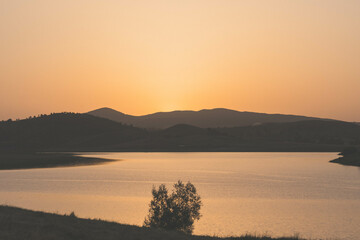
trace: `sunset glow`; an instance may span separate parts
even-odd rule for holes
[[[0,0],[0,119],[21,118],[36,114],[65,111],[84,112],[107,106],[128,114],[139,115],[160,111],[181,110],[195,110],[221,107],[244,111],[296,114],[340,119],[350,121],[360,121],[360,0],[279,1],[187,0],[176,1],[144,0],[121,1],[71,0],[54,1],[42,0],[27,1]]]

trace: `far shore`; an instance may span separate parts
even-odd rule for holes
[[[355,166],[360,167],[360,153],[355,153],[357,154],[353,154],[340,157],[336,159],[330,161],[330,162],[337,163],[342,165],[351,166]]]
[[[101,158],[91,157],[86,157],[80,156],[74,153],[64,153],[58,152],[52,153],[48,152],[44,153],[37,153],[29,152],[25,153],[0,153],[0,170],[18,170],[23,169],[44,168],[67,167],[71,167],[92,165],[105,164],[119,160],[113,160]]]
[[[103,158],[91,157],[85,157],[81,155],[87,153],[92,154],[91,150],[86,152],[38,152],[4,153],[0,153],[0,170],[19,170],[24,169],[45,168],[68,167],[84,166],[104,164],[114,162],[120,160],[107,159]],[[339,158],[333,160],[329,160],[329,162],[336,163],[343,165],[360,167],[360,154],[355,154],[355,155],[339,157]],[[186,152],[198,152],[196,151],[183,151]],[[155,151],[158,152],[164,152],[162,151]],[[175,151],[181,153],[181,151]],[[142,152],[146,153],[147,151]]]
[[[0,205],[0,239],[25,240],[37,240],[41,239],[64,240],[77,240],[81,239],[92,240],[106,239],[107,240],[133,239],[142,240],[166,240],[170,239],[175,240],[305,240],[297,236],[291,237],[281,237],[277,238],[268,236],[256,236],[248,235],[222,238],[217,237],[190,235],[174,231],[166,231],[164,230],[110,222],[98,219],[85,219],[76,217],[76,213],[71,213],[64,215],[34,211],[13,207]]]

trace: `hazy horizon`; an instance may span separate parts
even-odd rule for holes
[[[360,1],[352,0],[296,0],[292,1],[272,0],[246,0],[242,1],[222,0],[173,1],[151,0],[114,1],[110,0],[50,1],[43,0],[25,1],[0,0],[0,119],[5,120],[63,111],[84,112],[107,106],[131,115],[142,115],[155,112],[188,109],[195,110],[215,108],[225,108],[243,111],[300,115],[360,122],[360,44]]]
[[[35,117],[43,114],[48,115],[54,113],[67,112],[71,112],[84,114],[93,111],[106,108],[111,109],[124,114],[138,117],[143,116],[144,116],[156,113],[177,112],[187,112],[185,111],[198,112],[204,110],[227,109],[225,110],[228,110],[242,112],[248,112],[266,114],[272,114],[291,115],[298,116],[311,117],[323,119],[328,119],[325,117],[313,116],[309,116],[298,114],[278,113],[255,112],[253,111],[245,111],[227,108],[207,108],[195,110],[189,109],[178,109],[166,111],[148,112],[150,113],[141,114],[135,115],[137,114],[132,114],[110,107],[102,107],[98,108],[83,112],[66,111],[54,112],[50,112],[42,113],[32,114],[17,118],[5,117],[4,119],[0,119],[0,121],[5,121],[10,119],[15,120],[20,119],[20,120],[35,116]],[[346,121],[347,120],[337,119],[333,119],[336,120]],[[357,122],[355,121],[348,121],[351,122]]]
[[[124,114],[134,116],[144,116],[156,113],[176,112],[179,111],[179,112],[186,111],[198,112],[204,110],[227,109],[225,110],[228,110],[242,112],[248,112],[266,114],[272,114],[291,115],[298,116],[311,117],[323,119],[332,119],[330,118],[318,116],[311,116],[300,114],[282,113],[272,112],[274,113],[264,112],[246,111],[220,107],[216,108],[207,108],[192,110],[194,109],[177,109],[165,111],[161,111],[151,112],[143,114],[132,114],[110,107],[98,107],[100,108],[93,109],[83,112],[67,111],[67,110],[56,112],[43,112],[34,114],[26,115],[21,117],[13,118],[9,117],[5,117],[2,119],[0,119],[0,121],[5,121],[10,119],[14,120],[18,119],[22,120],[31,117],[38,116],[43,114],[48,115],[52,113],[71,112],[84,114],[92,111],[106,108],[111,109]],[[335,120],[345,121],[352,122],[359,122],[357,121],[350,121],[341,119],[337,119],[333,118]]]

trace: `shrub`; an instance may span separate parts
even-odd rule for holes
[[[189,182],[185,185],[179,180],[174,186],[173,192],[169,196],[166,186],[162,184],[159,186],[158,190],[153,186],[152,192],[153,198],[150,203],[149,213],[144,222],[144,226],[150,227],[161,228],[169,230],[176,230],[191,234],[194,228],[193,225],[195,221],[200,219],[200,209],[202,205],[201,199],[196,190],[195,186]]]

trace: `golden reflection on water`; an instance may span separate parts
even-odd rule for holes
[[[194,183],[203,199],[202,218],[195,226],[195,234],[237,235],[247,233],[268,233],[274,235],[292,235],[299,232],[303,237],[356,239],[360,234],[360,170],[355,167],[347,167],[327,162],[337,156],[333,153],[113,153],[109,154],[95,154],[109,158],[125,160],[110,164],[85,167],[7,171],[0,171],[0,203],[53,212],[66,213],[74,211],[79,217],[100,218],[123,223],[141,225],[147,213],[152,186],[164,183],[170,186],[178,179],[189,180]]]

